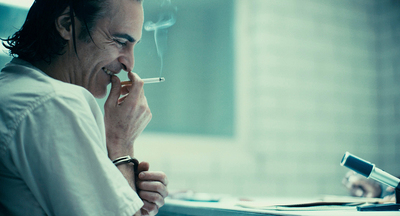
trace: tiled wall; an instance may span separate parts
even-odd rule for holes
[[[191,189],[196,191],[231,194],[237,196],[318,196],[326,194],[347,195],[346,191],[340,183],[347,169],[338,165],[344,153],[348,151],[373,162],[379,167],[395,174],[400,175],[400,132],[400,110],[399,41],[399,1],[378,0],[237,0],[236,11],[236,113],[235,138],[229,139],[207,137],[186,137],[157,134],[143,134],[136,146],[138,157],[151,163],[153,169],[163,169],[169,176],[171,189]]]
[[[400,89],[400,5],[400,1],[386,0],[384,4],[377,4],[376,11],[378,15],[375,27],[377,34],[377,44],[376,49],[378,57],[377,72],[378,76],[378,101],[377,103],[379,112],[378,119],[378,146],[379,158],[376,159],[381,164],[381,168],[400,177]]]
[[[252,54],[251,63],[248,72],[252,78],[248,97],[252,97],[253,105],[249,110],[250,116],[253,121],[250,138],[258,159],[258,164],[264,164],[265,182],[272,181],[278,184],[282,181],[283,194],[300,195],[304,194],[337,193],[342,189],[340,182],[346,169],[339,166],[340,158],[346,150],[374,161],[377,148],[376,143],[377,127],[376,54],[375,48],[376,38],[371,20],[374,16],[373,1],[360,1],[334,0],[330,1],[306,0],[265,1],[261,0],[249,2],[249,15],[252,21],[245,31],[252,38],[248,44]],[[271,193],[280,194],[279,190],[271,189]]]

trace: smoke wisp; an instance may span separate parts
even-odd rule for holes
[[[160,72],[160,78],[162,74],[163,64],[163,56],[166,50],[167,50],[168,28],[175,24],[176,20],[176,16],[175,14],[177,10],[177,8],[173,6],[172,7],[171,0],[164,0],[161,5],[161,11],[163,11],[159,14],[159,18],[156,23],[149,21],[144,24],[144,29],[147,31],[154,31],[154,38],[157,50],[157,53],[161,61]]]

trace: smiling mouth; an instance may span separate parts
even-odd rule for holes
[[[115,74],[116,73],[114,73],[106,68],[104,67],[101,69],[107,74],[111,76]]]

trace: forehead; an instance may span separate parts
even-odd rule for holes
[[[111,0],[109,3],[109,10],[105,17],[99,21],[98,25],[106,28],[112,33],[120,33],[127,34],[131,35],[134,39],[139,40],[141,36],[141,32],[143,24],[144,18],[143,8],[141,2],[136,0]]]

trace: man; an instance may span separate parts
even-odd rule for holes
[[[137,75],[131,72],[134,65],[133,48],[141,39],[143,20],[143,8],[140,0],[36,0],[30,9],[23,27],[11,37],[5,40],[4,44],[15,58],[0,72],[0,215],[155,215],[164,203],[164,198],[168,195],[167,186],[168,180],[163,172],[148,171],[150,164],[143,162],[135,168],[134,142],[151,119],[151,113],[144,95],[143,82]],[[128,72],[128,77],[133,84],[121,87],[119,78],[115,74],[122,70]],[[111,82],[111,90],[105,104],[103,117],[94,97],[100,98],[105,96]]]

